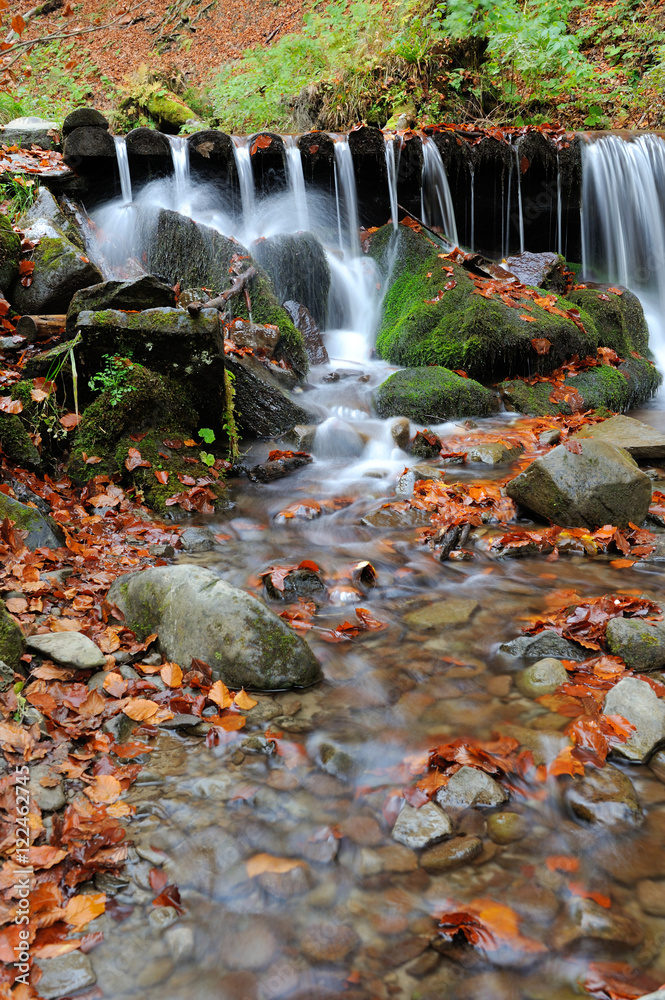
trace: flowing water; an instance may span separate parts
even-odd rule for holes
[[[283,137],[285,143],[287,176],[291,192],[294,200],[296,212],[296,223],[299,230],[306,230],[309,225],[309,217],[304,175],[301,156],[296,137],[288,135]]]
[[[453,244],[457,245],[458,239],[455,212],[445,169],[440,153],[434,141],[421,133],[423,163],[421,185],[421,215],[424,223],[431,227],[439,227]]]
[[[126,141],[125,137],[119,136],[114,136],[115,149],[121,186],[122,203],[126,205],[131,204],[132,200],[132,186],[130,174]]]
[[[129,829],[135,844],[125,880],[100,882],[116,901],[91,929],[104,929],[105,941],[90,954],[104,998],[148,1000],[412,1000],[574,1000],[591,961],[626,962],[665,982],[665,907],[650,902],[664,878],[665,790],[662,770],[618,764],[634,784],[647,816],[642,827],[616,829],[575,819],[557,783],[526,785],[504,808],[520,817],[518,837],[507,842],[492,831],[491,809],[452,812],[455,837],[482,837],[482,852],[468,865],[438,874],[419,867],[417,854],[390,838],[392,792],[408,786],[431,748],[454,739],[516,733],[541,761],[556,757],[568,719],[523,695],[515,680],[525,663],[500,651],[530,617],[543,614],[554,590],[574,590],[585,599],[621,588],[665,601],[665,581],[656,563],[641,562],[626,571],[576,554],[553,561],[492,559],[479,547],[472,561],[438,563],[418,542],[414,529],[425,521],[386,509],[404,469],[418,463],[394,443],[389,423],[371,415],[371,391],[391,369],[370,359],[381,296],[377,274],[347,235],[357,217],[347,143],[336,143],[338,202],[327,205],[307,197],[310,221],[333,242],[337,221],[345,239],[344,254],[330,250],[336,328],[325,333],[332,364],[311,371],[306,401],[324,417],[313,442],[313,463],[289,478],[264,486],[230,480],[231,509],[210,522],[219,542],[212,552],[189,558],[264,598],[278,613],[285,605],[268,597],[258,576],[270,566],[315,561],[326,579],[326,594],[318,594],[315,624],[325,630],[356,619],[355,607],[364,607],[387,628],[332,643],[316,628],[307,634],[326,676],[316,689],[262,695],[244,732],[211,749],[201,737],[162,733],[129,798],[138,809]],[[435,915],[481,898],[508,905],[519,915],[523,935],[542,943],[543,951],[514,954],[428,948],[436,930]],[[293,188],[246,218],[243,233],[297,226]],[[149,872],[157,864],[179,888],[185,912],[153,906]],[[431,428],[447,438],[488,435],[520,423],[515,414],[502,414],[469,427],[451,424]],[[245,861],[263,852],[303,863],[289,871],[249,877]],[[588,220],[588,245],[597,245],[607,226],[611,194],[594,174],[599,217]],[[479,465],[448,467],[436,459],[447,481],[484,481],[500,474]],[[432,181],[447,236],[453,237],[450,207]],[[558,855],[579,860],[579,870],[566,876],[549,862]],[[254,443],[246,464],[264,460],[274,442]],[[366,559],[376,570],[376,586],[353,571]],[[279,512],[297,500],[310,516],[283,518]],[[262,736],[266,726],[282,734],[279,754]],[[610,908],[580,895],[580,890],[612,897]],[[425,179],[430,183],[434,144],[427,142]],[[643,240],[651,223],[645,216],[633,240]],[[231,226],[226,209],[205,216]],[[193,191],[192,207],[204,205],[204,192]],[[429,608],[432,623],[411,614]],[[242,206],[255,203],[246,190]],[[160,187],[150,197],[167,197]]]
[[[385,156],[392,225],[396,232],[399,224],[397,182],[399,170],[399,159],[401,151],[401,144],[396,142],[396,136],[386,134],[384,137],[385,147]]]

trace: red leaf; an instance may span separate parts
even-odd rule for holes
[[[169,478],[169,472],[165,470],[154,470],[155,477],[160,483],[165,485],[168,484]]]
[[[20,14],[16,14],[12,19],[11,24],[12,29],[19,35],[21,35],[25,29],[26,23],[24,19]]]

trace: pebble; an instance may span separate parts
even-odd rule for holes
[[[649,762],[649,767],[659,780],[665,783],[665,750],[659,750],[654,753]]]
[[[452,827],[450,820],[446,813],[433,802],[428,802],[417,809],[407,803],[403,807],[392,830],[392,837],[400,843],[410,848],[419,849],[427,847],[451,833]]]
[[[342,835],[358,845],[364,847],[372,847],[377,846],[383,842],[385,838],[382,830],[378,822],[372,817],[362,815],[358,815],[347,818],[339,824],[339,828]]]
[[[39,959],[39,965],[43,974],[39,984],[39,995],[46,1000],[51,1000],[80,991],[95,984],[97,980],[89,957],[80,951],[76,950],[63,955],[48,959]]]
[[[499,812],[489,816],[487,820],[487,828],[489,836],[496,844],[505,845],[522,839],[528,832],[528,823],[525,817],[513,812]]]
[[[407,417],[398,417],[390,424],[390,430],[391,436],[396,446],[404,450],[408,448],[411,432],[410,423]]]
[[[225,965],[234,970],[238,969],[252,971],[258,971],[268,966],[278,952],[278,942],[267,921],[260,918],[251,918],[245,922],[243,927],[225,927],[224,932],[220,937],[220,956]]]
[[[286,899],[306,893],[311,888],[312,878],[308,866],[300,864],[286,872],[265,872],[259,875],[257,881],[263,890],[280,899]]]
[[[317,762],[320,768],[334,777],[346,781],[350,779],[354,770],[354,763],[353,759],[347,752],[340,749],[329,743],[321,743],[318,748],[317,757]]]
[[[178,915],[175,909],[169,906],[153,906],[148,913],[148,921],[151,927],[158,931],[164,930],[177,920]]]
[[[463,866],[470,862],[482,852],[484,842],[478,837],[456,837],[450,840],[445,841],[426,850],[420,857],[420,866],[431,874],[440,874]]]
[[[551,657],[546,657],[532,664],[519,674],[516,679],[517,686],[524,695],[534,699],[546,694],[553,693],[562,684],[568,682],[568,674],[561,660]]]
[[[413,871],[418,868],[418,858],[414,851],[401,844],[394,844],[383,847],[377,848],[376,853],[381,861],[384,870],[399,873],[405,873]]]
[[[192,929],[188,926],[179,925],[167,928],[164,934],[164,940],[168,947],[171,956],[177,962],[185,960],[191,956],[194,950],[194,935]]]
[[[89,669],[105,666],[106,658],[97,645],[86,636],[78,632],[56,632],[52,633],[32,635],[26,638],[26,645],[31,649],[51,659],[64,666],[79,669]]]
[[[643,911],[648,914],[660,917],[665,917],[665,882],[648,879],[644,879],[637,883],[636,887],[638,900]]]
[[[606,908],[590,899],[574,898],[568,904],[557,920],[552,930],[551,940],[556,950],[562,950],[575,942],[590,939],[614,942],[623,947],[635,947],[643,940],[644,932],[640,924],[633,918],[619,910],[616,905]]]
[[[464,766],[453,775],[447,784],[439,789],[436,796],[437,802],[443,807],[465,807],[496,806],[507,800],[509,796],[502,786],[486,773],[476,768]]]
[[[478,607],[478,603],[472,599],[458,598],[452,598],[445,601],[436,601],[418,610],[408,613],[403,620],[410,626],[425,629],[463,624],[467,622]]]
[[[351,926],[332,922],[326,922],[313,925],[306,929],[301,940],[301,949],[304,955],[314,962],[325,962],[338,963],[343,961],[360,943],[360,939],[357,933]]]

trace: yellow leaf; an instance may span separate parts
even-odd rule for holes
[[[177,663],[167,662],[160,668],[160,675],[164,683],[171,688],[181,687],[183,675],[181,667]]]
[[[106,896],[103,892],[98,894],[81,894],[71,898],[64,909],[64,920],[72,926],[80,929],[105,911]]]
[[[258,704],[257,700],[249,697],[242,687],[241,691],[236,694],[233,700],[237,707],[243,710],[249,710],[253,708]]]
[[[135,698],[130,700],[123,708],[124,714],[134,721],[146,721],[152,718],[158,711],[160,707],[157,703],[149,699]]]
[[[232,700],[230,693],[228,689],[221,680],[217,680],[211,687],[207,697],[222,709],[230,707]]]
[[[110,805],[106,810],[107,814],[116,818],[121,818],[135,813],[135,807],[125,802],[117,802]]]
[[[96,775],[89,786],[84,791],[87,796],[93,801],[99,803],[112,803],[117,801],[121,794],[122,788],[119,780],[115,777],[111,775]]]
[[[302,861],[294,859],[277,857],[266,853],[260,853],[247,860],[245,864],[248,876],[252,878],[267,872],[281,874],[303,865]]]

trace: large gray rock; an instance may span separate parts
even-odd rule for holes
[[[417,809],[407,803],[403,807],[392,830],[392,837],[400,843],[413,849],[418,849],[427,847],[451,833],[452,825],[446,813],[432,802],[428,802]]]
[[[81,249],[75,245],[47,219],[38,219],[24,232],[27,238],[39,241],[32,252],[32,259],[35,265],[31,285],[25,288],[17,278],[11,288],[11,301],[17,311],[24,314],[57,314],[66,312],[73,296],[78,290],[101,281],[102,275],[98,268],[90,262]]]
[[[238,415],[237,422],[244,434],[259,437],[271,437],[284,433],[301,424],[310,424],[319,420],[318,416],[296,403],[287,389],[283,387],[267,366],[251,356],[236,357],[227,355],[226,362],[227,369],[235,378],[235,405]]]
[[[251,247],[252,254],[270,277],[279,301],[283,302],[290,300],[304,305],[318,325],[324,325],[327,317],[328,299],[331,278],[330,270],[324,249],[315,235],[310,232],[300,232],[295,234],[278,234],[255,242]]]
[[[42,149],[52,149],[58,145],[57,131],[60,125],[56,122],[35,116],[27,116],[14,119],[0,128],[0,143],[10,146],[15,145],[25,148],[29,148],[34,145]]]
[[[208,570],[192,565],[185,564],[151,569],[117,578],[109,592],[108,599],[123,612],[127,624],[142,638],[153,632],[158,632],[161,649],[168,659],[188,669],[193,658],[201,659],[210,665],[215,679],[220,679],[231,688],[248,687],[267,690],[309,685],[321,679],[322,673],[317,661],[306,642],[283,621],[254,597],[230,585]]]
[[[44,221],[49,223],[66,237],[76,246],[83,248],[84,244],[82,236],[76,225],[67,217],[56,199],[47,187],[43,186],[39,188],[36,199],[23,214],[18,223],[21,229],[25,231],[33,225]]]
[[[500,652],[525,659],[541,660],[543,658],[555,658],[561,660],[583,661],[589,655],[583,648],[550,630],[545,630],[535,635],[527,636],[519,636],[499,647]]]
[[[51,518],[43,515],[36,507],[30,507],[0,492],[0,521],[7,518],[15,523],[16,528],[29,532],[24,539],[25,544],[31,551],[43,547],[54,549],[64,546],[65,536],[58,524]]]
[[[608,715],[616,714],[624,717],[635,726],[636,730],[626,742],[618,745],[613,752],[629,760],[642,762],[647,759],[651,752],[661,741],[665,740],[665,704],[646,681],[631,677],[623,679],[608,692],[603,705],[603,714]]]
[[[584,427],[574,435],[574,439],[584,439],[589,438],[607,443],[625,449],[637,461],[650,461],[665,458],[665,434],[653,427],[633,418],[623,415],[616,415],[602,422]]]
[[[502,786],[484,771],[468,766],[464,766],[458,771],[452,775],[447,784],[438,790],[436,797],[438,803],[443,807],[453,807],[458,808],[486,806],[497,806],[507,800],[509,796]]]
[[[105,656],[94,642],[86,636],[77,632],[55,632],[31,635],[27,640],[28,647],[44,656],[54,660],[61,665],[78,669],[91,669],[105,666]]]
[[[592,529],[608,524],[626,528],[630,522],[641,525],[648,511],[652,493],[651,482],[626,451],[599,440],[579,440],[580,453],[571,452],[561,444],[546,455],[537,459],[522,473],[506,485],[506,493],[519,504],[558,525],[586,527]]]
[[[607,625],[607,644],[610,652],[622,658],[629,669],[641,672],[647,672],[665,666],[665,622],[650,622],[635,618],[613,618]]]
[[[95,312],[105,310],[146,310],[156,308],[174,308],[176,304],[175,289],[154,275],[144,275],[128,281],[113,280],[105,281],[81,290],[73,296],[67,315],[67,333],[71,338],[76,330],[76,323],[79,313],[88,310]]]
[[[607,826],[624,826],[640,824],[643,819],[643,812],[634,787],[629,777],[613,765],[606,763],[603,768],[587,768],[583,777],[578,776],[565,786],[564,800],[576,816],[588,822],[601,824]]]
[[[96,977],[89,957],[80,951],[76,950],[63,955],[48,959],[39,959],[38,964],[43,974],[38,986],[38,995],[46,1000],[56,1000],[79,992],[96,983]]]

